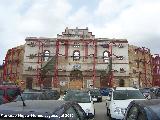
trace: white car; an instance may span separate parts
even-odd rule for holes
[[[137,89],[130,87],[118,87],[113,91],[111,92],[110,96],[107,100],[106,104],[107,110],[107,115],[112,119],[123,119],[127,108],[130,102],[134,100],[145,100],[145,98],[141,92],[140,93],[139,89]]]
[[[89,117],[91,118],[92,116],[94,119],[95,113],[95,111],[94,104],[91,97],[88,93],[80,91],[72,91],[68,92],[64,97],[63,100],[68,101],[74,101],[78,102],[78,103]]]

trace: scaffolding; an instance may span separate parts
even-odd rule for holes
[[[152,86],[152,82],[150,81],[153,81],[146,76],[148,75],[152,75],[152,67],[151,67],[152,65],[151,54],[149,49],[144,47],[140,48],[135,49],[135,51],[137,54],[137,58],[136,63],[137,61],[137,66],[139,70],[138,74],[140,75],[138,75],[139,85],[141,87],[147,87]],[[144,67],[141,67],[142,65]],[[140,55],[142,56],[139,56]],[[140,69],[141,68],[141,71]]]
[[[5,57],[5,59],[3,63],[3,81],[7,81],[8,80],[15,83],[17,79],[18,80],[19,80],[20,72],[18,70],[19,65],[21,61],[20,60],[20,55],[23,50],[24,49],[16,48],[11,48],[13,49],[9,49]]]
[[[152,68],[153,82],[153,86],[160,86],[160,58],[159,54],[155,54],[157,55],[154,57],[152,57]]]
[[[28,38],[32,41],[28,44],[26,45],[29,45],[31,47],[38,47],[38,52],[35,54],[30,54],[29,56],[25,56],[31,58],[29,59],[34,59],[36,56],[37,61],[31,63],[36,63],[36,68],[32,68],[32,66],[28,66],[31,68],[29,70],[29,67],[27,71],[35,71],[35,75],[34,75],[36,78],[37,83],[36,81],[37,84],[35,85],[38,86],[41,88],[42,81],[41,76],[41,68],[44,60],[43,56],[44,58],[44,42],[45,44],[44,40],[36,38]]]
[[[54,76],[53,83],[54,87],[58,87],[59,83],[58,76],[59,78],[59,73],[58,75],[59,69],[58,70],[59,61],[58,63],[59,59],[59,56],[65,56],[65,59],[68,59],[68,57],[74,57],[72,56],[68,56],[68,51],[70,46],[73,46],[76,41],[77,43],[77,40],[65,39],[57,39],[56,42],[56,52],[55,57],[56,61],[55,59],[54,74],[53,72]],[[93,56],[93,60],[92,65],[93,63],[92,73],[93,87],[95,86],[96,76],[96,69],[95,65],[96,66],[97,50],[97,41],[94,39],[84,40],[86,39],[82,39],[78,41],[80,44],[84,46],[84,56],[80,56],[84,58],[83,61],[83,62],[87,59],[89,55],[88,54],[88,44],[91,43],[92,43],[94,51]],[[59,50],[61,46],[60,42],[61,42],[65,43],[62,45],[65,45],[65,51],[64,55],[60,54],[59,51]],[[83,77],[85,77],[84,75]]]

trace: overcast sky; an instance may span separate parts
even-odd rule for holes
[[[30,36],[41,37],[56,37],[57,34],[61,34],[66,27],[73,28],[79,27],[80,28],[84,28],[88,27],[90,32],[92,32],[96,37],[119,38],[124,38],[128,40],[130,44],[136,45],[141,47],[144,46],[150,48],[152,53],[160,53],[160,0],[0,0],[0,55],[0,65],[2,62],[8,49],[25,43],[25,38]]]

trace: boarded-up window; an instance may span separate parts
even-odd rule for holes
[[[33,78],[31,77],[27,77],[26,80],[26,89],[32,89]]]

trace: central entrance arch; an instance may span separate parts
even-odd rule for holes
[[[71,70],[70,77],[69,88],[72,89],[79,89],[83,88],[83,76],[82,71],[78,70],[73,70],[72,72]]]

